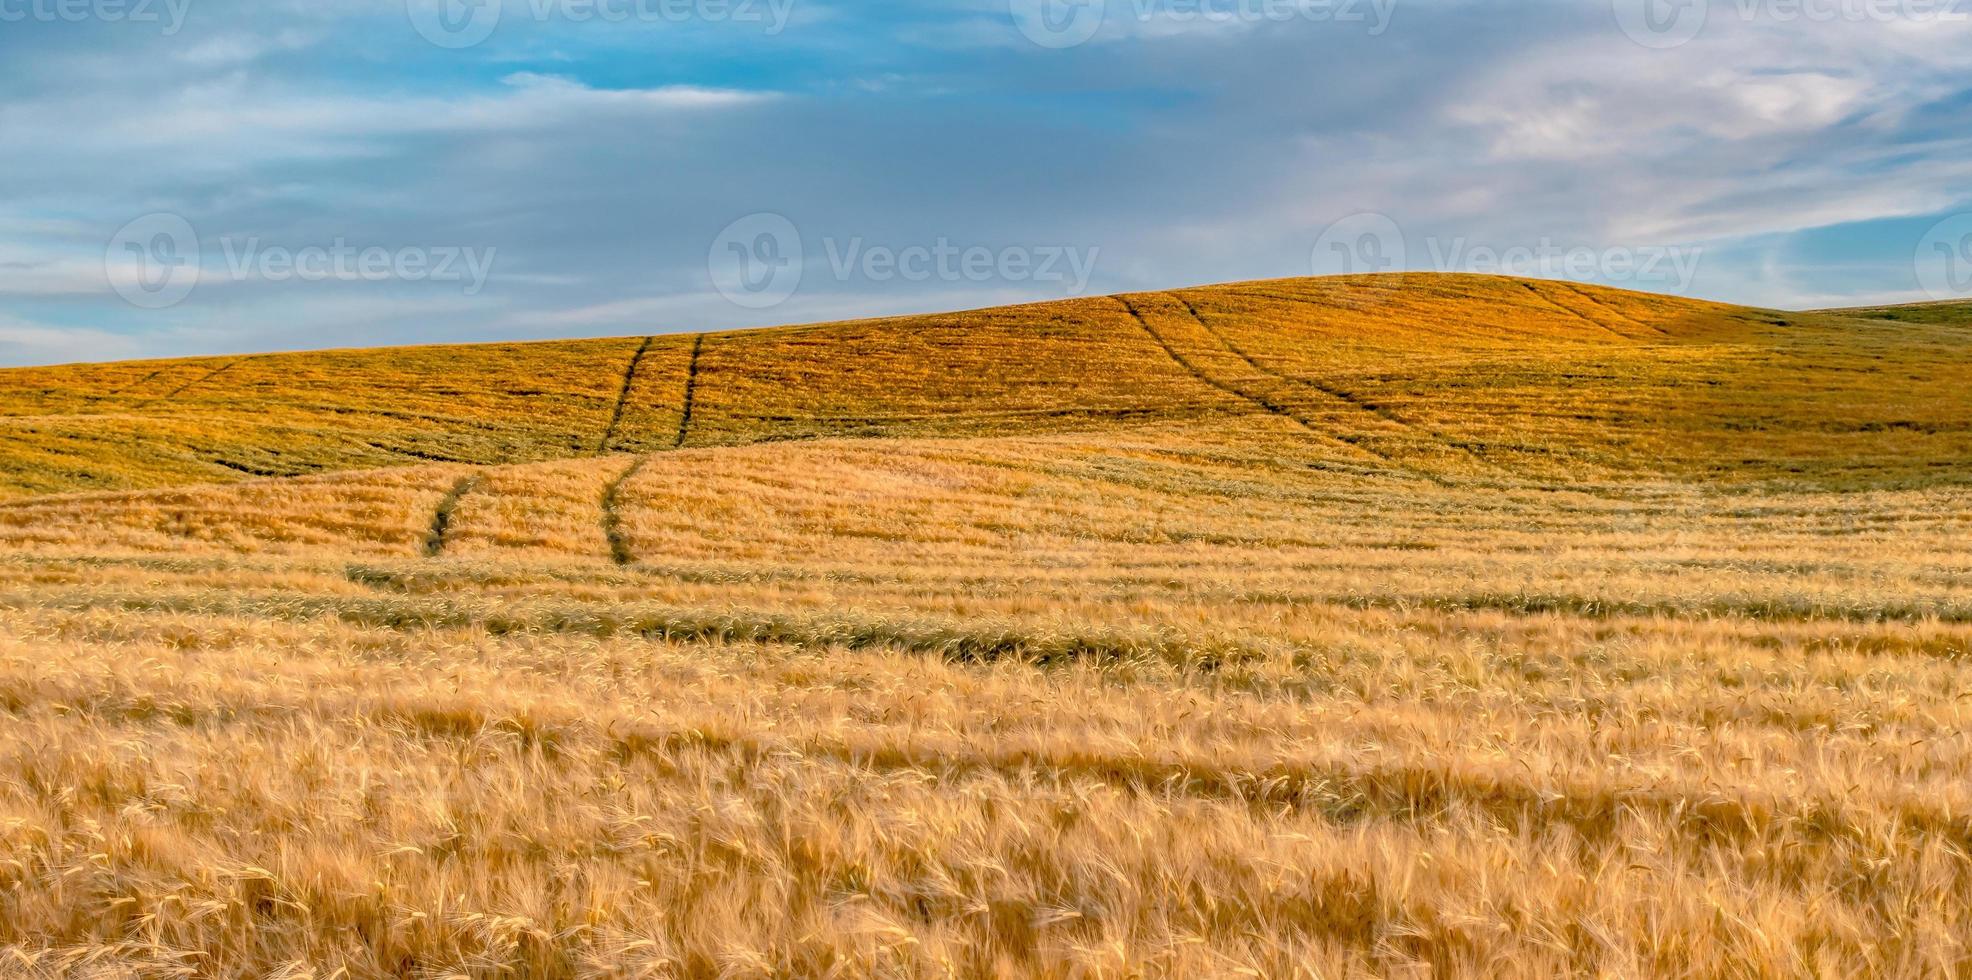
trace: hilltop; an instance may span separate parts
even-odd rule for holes
[[[486,466],[815,438],[1031,435],[1190,420],[1273,415],[1305,430],[1311,453],[1365,466],[1563,482],[1658,477],[1879,486],[1922,484],[1972,460],[1972,408],[1954,395],[1968,357],[1963,321],[1895,322],[1852,314],[1785,314],[1549,281],[1412,274],[1250,283],[939,315],[700,335],[306,353],[0,370],[0,498],[205,484],[434,463]]]

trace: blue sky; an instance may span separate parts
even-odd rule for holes
[[[1972,283],[1937,263],[1972,262],[1971,0],[1519,0],[962,0],[941,4],[827,0],[261,0],[0,0],[0,364],[346,346],[671,332],[950,309],[1095,293],[1378,267],[1526,271],[1746,303],[1794,308],[1943,298]]]

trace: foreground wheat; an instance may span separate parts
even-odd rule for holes
[[[423,560],[423,524],[457,473],[406,471],[311,484],[100,498],[14,509],[0,591],[0,961],[12,972],[157,976],[1477,975],[1943,976],[1972,970],[1972,699],[1966,698],[1972,603],[1962,491],[1721,493],[1677,485],[1554,489],[1510,482],[1445,486],[1401,472],[1359,475],[1306,466],[1307,435],[1286,419],[1035,439],[796,444],[660,456],[623,480],[621,459],[496,470],[457,504],[446,558]],[[616,533],[634,563],[614,562],[596,500],[620,479]]]

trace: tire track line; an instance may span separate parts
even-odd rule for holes
[[[431,521],[424,548],[425,557],[437,557],[442,555],[449,542],[449,535],[453,528],[457,511],[464,498],[481,488],[487,479],[485,473],[476,473],[459,478],[437,507]]]
[[[1442,448],[1462,453],[1491,468],[1498,469],[1497,465],[1470,447],[1461,444],[1429,426],[1411,421],[1381,405],[1344,390],[1315,380],[1289,375],[1265,366],[1220,331],[1211,326],[1192,302],[1180,293],[1171,292],[1165,294],[1183,305],[1189,314],[1208,334],[1254,369],[1288,383],[1298,384],[1341,401],[1359,410],[1427,437]]]
[[[1318,381],[1288,375],[1265,366],[1219,331],[1211,326],[1189,299],[1175,292],[1165,294],[1183,305],[1192,319],[1221,345],[1257,371],[1281,380],[1301,385],[1344,402],[1356,408],[1390,422],[1410,428],[1417,428],[1416,424],[1402,418],[1379,405],[1368,402],[1353,394]]]
[[[700,370],[700,362],[706,336],[700,334],[695,340],[689,362],[683,403],[679,427],[673,449],[679,449],[684,447],[693,418]]]
[[[240,361],[231,361],[210,372],[183,384],[169,392],[149,400],[138,406],[137,410],[146,409],[159,403],[175,398],[190,389],[213,379],[225,373],[238,365]]]
[[[1542,293],[1530,282],[1522,281],[1521,285],[1531,294],[1545,304],[1625,341],[1635,342],[1636,338],[1621,332],[1577,310],[1571,309]]]
[[[1216,337],[1231,350],[1258,369],[1281,379],[1306,385],[1318,391],[1324,391],[1367,410],[1391,419],[1398,424],[1411,427],[1429,436],[1437,443],[1445,448],[1465,453],[1497,473],[1510,479],[1517,477],[1514,473],[1475,450],[1427,426],[1409,422],[1388,413],[1387,409],[1364,400],[1340,389],[1331,389],[1319,383],[1270,371],[1254,362],[1229,341],[1209,326],[1188,299],[1174,292],[1165,294],[1179,300],[1206,331]],[[1448,488],[1458,486],[1453,482],[1428,471],[1406,467],[1407,471],[1412,472],[1437,485]],[[1605,493],[1583,486],[1566,488],[1603,499],[1620,500],[1619,496]],[[1626,340],[1636,339],[1617,333]],[[1568,308],[1553,304],[1564,311]],[[1532,286],[1523,282],[1531,291]]]
[[[637,560],[623,531],[620,507],[622,488],[650,462],[652,457],[646,456],[639,458],[623,471],[606,486],[601,498],[602,518],[601,524],[612,562],[619,566],[629,566]]]
[[[1321,428],[1288,408],[1260,395],[1251,394],[1212,377],[1180,353],[1153,328],[1137,307],[1125,297],[1117,296],[1117,300],[1137,323],[1174,362],[1200,381],[1214,388],[1261,408],[1269,413],[1293,421],[1311,433],[1349,448],[1375,457],[1393,465],[1401,465],[1395,459],[1373,448],[1351,442]]]
[[[611,561],[618,566],[630,566],[637,560],[623,527],[622,506],[622,491],[654,458],[646,454],[636,460],[606,485],[601,497],[601,528],[608,546]],[[694,415],[701,359],[706,337],[701,333],[695,338],[689,363],[679,425],[672,451],[684,448]]]
[[[160,368],[138,380],[106,393],[102,397],[113,397],[121,395],[130,390],[141,387],[165,372],[166,368]]]
[[[1616,316],[1644,328],[1652,330],[1666,337],[1673,336],[1671,332],[1661,326],[1651,323],[1647,323],[1617,309],[1585,290],[1578,284],[1570,282],[1566,284],[1570,290],[1597,307],[1608,311],[1612,316]]]
[[[631,395],[639,367],[649,352],[654,342],[655,337],[645,337],[626,368],[623,378],[620,392],[611,417],[597,448],[596,455],[605,455],[614,441]]]

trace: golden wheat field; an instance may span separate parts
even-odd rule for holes
[[[1482,976],[1927,977],[1972,975],[1972,316],[1964,306],[1779,314],[1542,280],[1406,275],[1250,283],[939,316],[693,336],[0,370],[0,974],[40,977],[1289,977]]]

